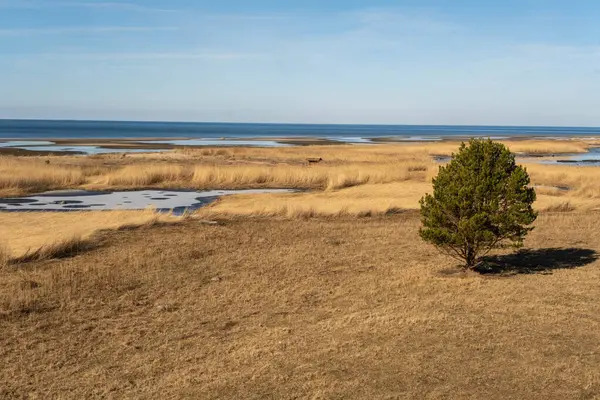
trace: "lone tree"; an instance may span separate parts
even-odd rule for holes
[[[483,139],[471,139],[468,146],[463,143],[448,165],[440,167],[438,176],[433,179],[433,195],[427,194],[420,200],[422,224],[420,235],[422,239],[433,244],[443,252],[464,262],[465,269],[472,269],[476,264],[478,259],[494,248],[503,247],[509,244],[518,247],[522,246],[524,238],[533,228],[528,226],[535,221],[537,214],[531,207],[536,198],[535,189],[528,187],[530,179],[525,169],[515,164],[515,157],[503,144]]]

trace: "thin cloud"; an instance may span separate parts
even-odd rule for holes
[[[166,52],[164,53],[158,52],[152,53],[97,53],[73,55],[74,57],[82,59],[111,60],[195,60],[209,60],[222,61],[255,58],[259,56],[258,54],[227,52],[188,53],[180,53]]]
[[[280,52],[290,57],[323,62],[328,59],[335,63],[342,57],[359,57],[365,54],[371,55],[375,52],[385,52],[387,58],[410,52],[418,53],[420,49],[433,45],[440,47],[442,43],[456,43],[459,37],[468,37],[468,28],[453,21],[450,17],[432,10],[417,8],[360,8],[347,11],[332,12],[310,19],[311,26],[316,26],[321,29],[298,30],[298,23],[289,25],[297,30],[290,35],[273,36],[273,41]],[[381,59],[368,57],[366,61],[376,63]],[[308,18],[305,16],[297,16],[297,18]]]
[[[18,36],[56,35],[83,34],[104,34],[128,32],[141,32],[164,31],[174,31],[179,29],[175,27],[161,27],[139,26],[92,26],[88,27],[67,27],[45,28],[26,28],[0,29],[0,37],[5,36],[13,37]]]
[[[278,13],[256,14],[251,13],[247,14],[239,13],[206,13],[192,7],[184,8],[170,8],[149,6],[133,2],[123,1],[78,1],[74,0],[70,1],[32,0],[0,0],[0,9],[19,9],[36,10],[66,8],[85,8],[89,9],[140,12],[177,13],[195,14],[198,18],[220,20],[277,20],[290,18],[290,15]]]
[[[135,11],[144,12],[172,12],[177,10],[171,9],[152,7],[130,2],[108,1],[56,1],[16,0],[0,0],[0,8],[9,9],[34,9],[69,8],[84,8],[107,9],[114,9]]]
[[[142,5],[136,3],[126,2],[76,2],[72,1],[70,2],[63,1],[55,3],[55,7],[83,7],[87,8],[108,9],[116,9],[136,11],[164,12],[173,12],[178,10],[173,9],[159,8]]]
[[[292,16],[284,14],[236,14],[232,13],[230,14],[199,14],[198,16],[203,19],[220,20],[228,20],[233,21],[237,20],[244,21],[273,21],[288,20],[292,19]]]
[[[59,60],[63,59],[76,60],[113,61],[149,61],[172,60],[203,60],[222,61],[246,59],[264,57],[265,54],[233,52],[149,52],[147,53],[45,53],[23,54],[13,54],[9,57],[15,59],[15,58],[26,59],[32,58],[55,59]]]
[[[560,45],[540,43],[531,43],[527,44],[523,44],[515,46],[515,50],[520,53],[534,57],[550,57],[559,58],[588,57],[596,57],[600,56],[600,45]]]
[[[465,31],[464,27],[450,20],[444,16],[426,9],[379,8],[367,8],[347,13],[346,16],[355,21],[364,28],[370,28],[380,30],[391,30],[401,32],[408,32],[422,34],[453,34]]]

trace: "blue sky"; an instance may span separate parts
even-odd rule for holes
[[[600,126],[600,3],[596,0],[491,0],[351,1],[220,0],[120,1],[68,0],[0,0],[0,118],[40,118],[267,122],[547,125]]]

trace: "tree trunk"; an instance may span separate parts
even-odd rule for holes
[[[466,255],[466,259],[465,257],[466,264],[465,268],[468,269],[473,269],[476,263],[476,255],[475,251],[471,246],[467,246]]]

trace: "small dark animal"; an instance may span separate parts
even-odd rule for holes
[[[307,158],[307,162],[308,160],[309,165],[312,164],[318,163],[322,161],[324,159],[320,158]]]
[[[45,160],[45,164],[48,165],[50,164],[50,160],[46,159],[48,160]]]

